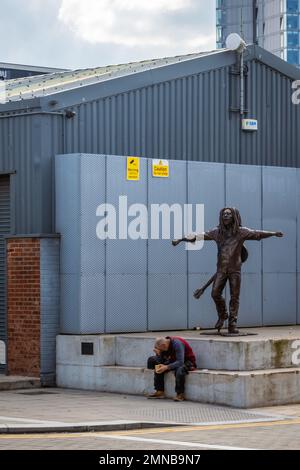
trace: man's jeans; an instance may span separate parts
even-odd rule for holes
[[[196,367],[190,361],[186,361],[184,365],[176,369],[171,370],[175,373],[175,379],[176,383],[175,388],[176,393],[179,394],[184,393],[185,380],[185,376],[189,373],[189,371],[194,369]],[[158,374],[154,371],[154,386],[155,390],[160,391],[164,391],[164,377],[165,373]],[[148,358],[148,363],[147,365],[148,369],[155,369],[155,365],[160,364],[164,364],[158,356],[152,356]],[[166,371],[169,372],[171,371]]]

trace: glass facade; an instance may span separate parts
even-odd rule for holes
[[[241,27],[240,20],[242,16],[243,22],[244,38],[248,44],[255,43],[275,54],[292,64],[300,68],[300,0],[273,0],[272,4],[269,0],[216,0],[216,37],[217,47],[221,48],[225,47],[225,41],[227,36],[233,32],[240,32]]]

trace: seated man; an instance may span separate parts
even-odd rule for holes
[[[196,367],[196,359],[191,347],[182,337],[161,337],[156,339],[154,347],[155,356],[149,357],[147,365],[148,369],[155,369],[154,376],[154,384],[155,392],[149,395],[148,398],[155,398],[153,399],[165,398],[164,389],[164,374],[170,371],[174,371],[176,380],[176,384],[175,388],[176,394],[174,401],[184,401],[184,394],[185,376],[190,370],[194,370]]]

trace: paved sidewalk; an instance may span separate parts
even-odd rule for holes
[[[138,396],[112,394],[90,391],[69,390],[52,388],[48,389],[38,389],[7,391],[0,391],[0,433],[22,433],[63,432],[104,431],[136,429],[174,425],[204,425],[237,423],[268,422],[293,419],[300,416],[300,405],[244,410],[191,402],[176,403],[169,399],[154,401]]]

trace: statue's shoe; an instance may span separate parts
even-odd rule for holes
[[[232,325],[228,327],[228,333],[231,334],[239,334],[239,330],[237,329],[235,325]]]
[[[228,315],[223,316],[225,317],[219,317],[219,318],[215,326],[215,327],[219,332],[220,330],[223,326],[225,321],[228,319]]]

